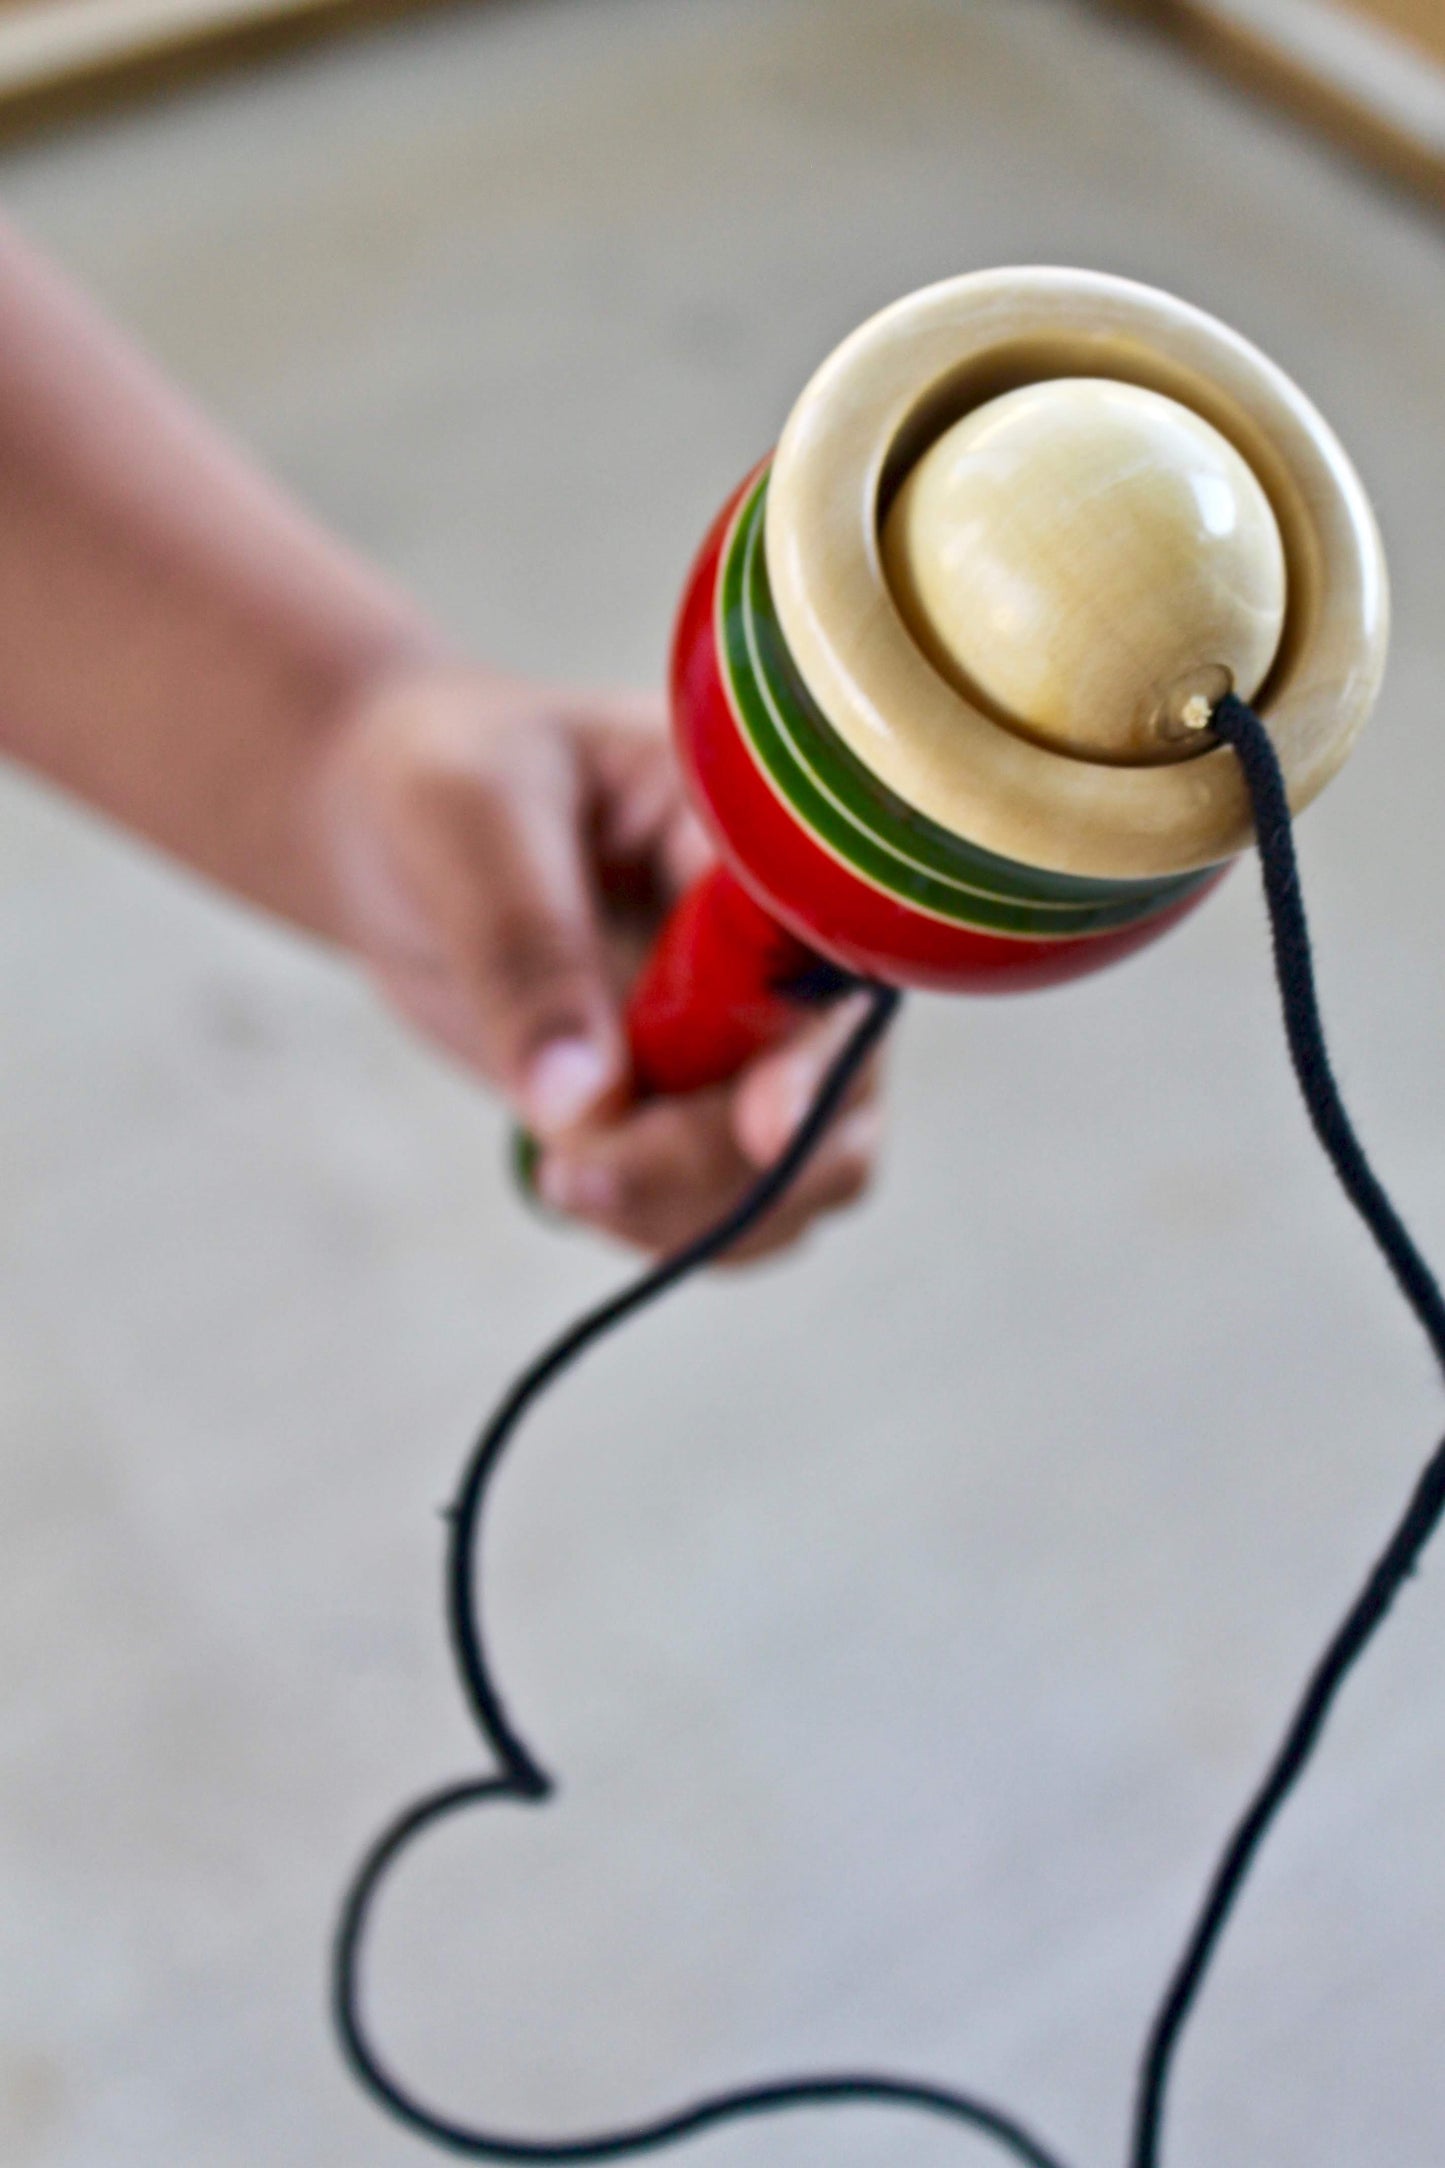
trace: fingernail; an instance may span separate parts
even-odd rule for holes
[[[612,1066],[603,1051],[587,1039],[554,1040],[534,1060],[525,1083],[525,1107],[528,1120],[540,1135],[562,1131],[576,1123],[596,1103],[613,1079]]]
[[[569,1213],[605,1213],[615,1204],[617,1191],[610,1169],[593,1162],[575,1161],[551,1153],[543,1159],[538,1175],[538,1191],[542,1201],[554,1210]]]

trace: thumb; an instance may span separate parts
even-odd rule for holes
[[[482,832],[468,838],[469,896],[464,932],[464,964],[473,1011],[489,1069],[535,1133],[545,1139],[572,1128],[622,1084],[626,1065],[622,1032],[612,992],[584,842],[580,786],[564,758],[526,763],[526,771],[492,783],[481,795],[473,815]]]

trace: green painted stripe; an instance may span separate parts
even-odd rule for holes
[[[719,641],[744,735],[768,778],[816,839],[870,884],[933,916],[1001,933],[1066,939],[1138,923],[1174,903],[1208,878],[1208,872],[1159,882],[1089,880],[1032,869],[989,853],[937,826],[889,793],[839,740],[799,679],[780,635],[768,585],[762,539],[767,476],[763,476],[740,511],[725,548],[718,603]]]
[[[1195,885],[1196,876],[1106,880],[1027,867],[1001,857],[946,830],[896,796],[870,772],[830,726],[805,686],[782,636],[768,580],[764,541],[765,485],[751,502],[746,534],[739,537],[749,653],[781,736],[844,813],[910,864],[920,866],[965,889],[1029,902],[1091,907],[1136,898],[1144,902],[1174,896]]]

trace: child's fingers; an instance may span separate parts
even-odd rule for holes
[[[458,876],[449,899],[458,973],[466,985],[489,1069],[540,1135],[569,1127],[622,1079],[623,1055],[599,923],[588,874],[576,792],[564,761],[537,759],[459,782],[451,807],[453,864]]]
[[[839,1116],[836,1130],[821,1148],[815,1165],[816,1183],[805,1190],[800,1179],[799,1194],[790,1193],[749,1235],[725,1253],[718,1263],[731,1267],[750,1265],[793,1246],[819,1219],[857,1203],[866,1192],[876,1172],[882,1124],[878,1108],[865,1106]]]
[[[859,991],[806,1018],[787,1040],[751,1062],[734,1087],[733,1131],[741,1150],[756,1168],[770,1164],[784,1149],[814,1101],[828,1071],[866,1014],[869,996]],[[849,1106],[867,1104],[877,1097],[881,1081],[881,1063],[877,1055],[858,1073],[846,1101]]]
[[[653,1255],[687,1243],[734,1206],[758,1173],[734,1137],[730,1093],[719,1090],[651,1102],[607,1125],[570,1136],[546,1150],[538,1172],[539,1194],[550,1205]],[[740,1250],[739,1255],[758,1255],[794,1239],[814,1217],[852,1201],[866,1184],[875,1138],[846,1115],[784,1200]]]

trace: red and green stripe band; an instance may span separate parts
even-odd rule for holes
[[[819,845],[869,886],[934,919],[1014,938],[1070,941],[1141,926],[1161,913],[1176,911],[1216,878],[1217,868],[1157,879],[1098,879],[1033,868],[997,856],[942,828],[895,796],[867,770],[828,723],[796,670],[781,633],[769,585],[764,537],[768,474],[765,468],[744,492],[724,537],[715,593],[717,655],[742,736],[769,783]]]

